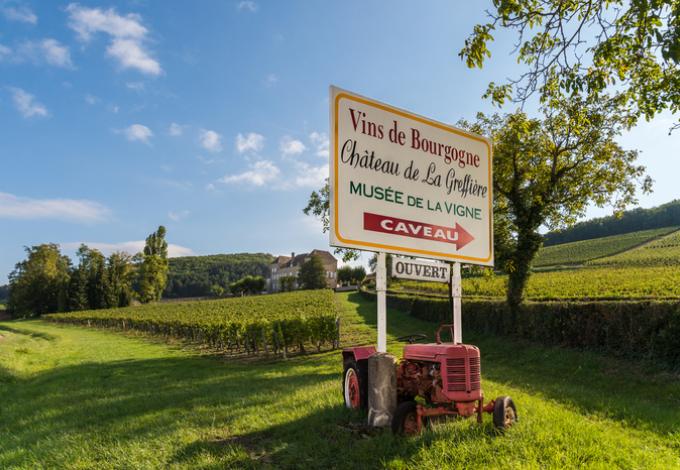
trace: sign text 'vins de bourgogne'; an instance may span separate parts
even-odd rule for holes
[[[330,175],[331,245],[491,266],[493,262],[492,209],[492,151],[490,142],[483,137],[354,94],[331,86],[331,132]]]

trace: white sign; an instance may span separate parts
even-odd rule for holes
[[[483,137],[332,87],[330,93],[331,129],[330,181],[330,245],[483,265],[493,266],[492,187],[492,150],[490,142]]]
[[[392,261],[392,275],[399,278],[415,280],[439,282],[448,283],[450,279],[449,265],[438,261],[409,259],[408,258],[394,257]]]

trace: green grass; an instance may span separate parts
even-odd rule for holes
[[[675,266],[643,266],[635,267],[615,266],[599,267],[532,273],[527,285],[526,294],[528,299],[537,301],[546,300],[590,300],[643,299],[680,299],[680,270]],[[506,292],[507,275],[497,275],[488,277],[463,278],[462,292],[464,297],[504,298]],[[448,288],[447,284],[415,281],[393,280],[388,288],[395,292],[423,292],[448,296]]]
[[[588,261],[609,256],[626,251],[677,230],[679,227],[668,227],[658,229],[646,230],[611,236],[579,241],[544,247],[540,249],[534,262],[535,267],[581,264]]]
[[[286,361],[227,361],[199,355],[194,349],[111,332],[35,321],[0,322],[0,468],[406,468],[680,468],[680,385],[676,377],[654,374],[633,365],[587,353],[541,347],[497,338],[465,338],[481,347],[484,387],[487,398],[509,393],[518,405],[521,422],[504,435],[494,434],[488,416],[481,428],[472,421],[458,421],[439,425],[415,438],[395,438],[388,432],[367,432],[360,425],[364,417],[343,408],[340,387],[341,363],[338,351],[292,358]],[[375,305],[356,294],[341,294],[343,343],[372,342],[375,322]],[[412,332],[432,332],[433,326],[392,310],[388,315],[389,337]],[[391,340],[389,350],[398,355],[402,346]]]
[[[622,266],[629,267],[652,266],[673,266],[677,268],[680,263],[680,230],[628,251],[611,256],[591,261],[589,264],[600,266]]]

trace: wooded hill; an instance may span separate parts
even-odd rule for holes
[[[639,231],[680,225],[680,199],[653,208],[645,209],[639,208],[624,212],[620,217],[612,216],[597,218],[575,224],[573,227],[560,231],[550,232],[545,235],[544,246],[556,245],[564,243],[597,238]]]
[[[168,281],[163,297],[168,298],[193,297],[211,296],[213,292],[213,287],[217,285],[229,293],[229,284],[249,275],[267,277],[268,265],[273,262],[273,256],[266,253],[238,253],[234,254],[226,254],[170,258],[169,263]]]

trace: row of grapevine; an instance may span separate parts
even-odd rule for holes
[[[643,245],[637,248],[612,256],[594,260],[588,264],[600,266],[676,266],[680,265],[680,231],[676,231],[671,234]]]
[[[534,266],[538,267],[580,264],[596,259],[621,253],[675,231],[678,227],[666,227],[666,228],[638,231],[624,234],[579,241],[544,247],[540,249],[534,262]]]
[[[51,321],[89,326],[138,331],[154,335],[173,337],[200,343],[231,354],[279,354],[284,356],[292,351],[304,352],[311,347],[317,350],[327,347],[338,348],[338,328],[336,300],[331,290],[317,290],[219,300],[165,303],[117,309],[83,311],[48,315],[44,318]]]
[[[569,300],[646,299],[680,299],[680,270],[677,266],[599,267],[535,273],[531,275],[526,288],[526,297],[531,300]],[[496,275],[488,277],[463,278],[463,297],[503,298],[506,294],[507,275]],[[426,293],[444,295],[448,295],[448,285],[441,283],[393,280],[389,289],[397,293]]]

